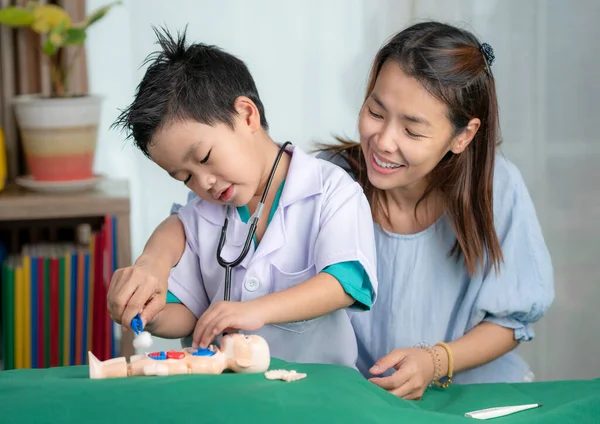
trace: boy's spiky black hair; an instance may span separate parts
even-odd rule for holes
[[[173,121],[189,119],[208,125],[223,123],[233,128],[235,114],[234,103],[239,96],[246,96],[254,102],[259,112],[263,129],[268,130],[268,125],[261,100],[249,70],[243,61],[215,46],[199,43],[186,46],[186,28],[174,39],[164,27],[162,32],[153,27],[161,50],[148,55],[144,63],[149,65],[143,78],[137,88],[133,102],[122,111],[111,127],[125,129],[128,138],[133,138],[136,145],[148,157],[148,148],[153,136],[160,127]]]

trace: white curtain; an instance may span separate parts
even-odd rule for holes
[[[427,19],[436,19],[468,28],[495,49],[496,59],[493,68],[498,86],[504,154],[520,168],[534,199],[555,266],[556,300],[545,318],[536,327],[537,339],[519,348],[533,368],[538,380],[600,377],[600,341],[595,308],[600,301],[600,190],[598,164],[600,153],[596,99],[600,97],[598,48],[600,4],[597,0],[445,0],[313,0],[299,1],[257,0],[251,3],[243,0],[210,1],[206,0],[126,0],[122,6],[112,10],[106,20],[91,30],[87,41],[91,91],[105,95],[103,126],[98,145],[97,172],[130,180],[132,192],[132,254],[136,258],[153,229],[166,216],[172,201],[184,202],[187,190],[182,184],[174,181],[107,127],[130,100],[144,70],[139,67],[146,55],[156,48],[150,25],[163,25],[173,31],[188,25],[188,39],[216,44],[245,60],[256,79],[275,140],[289,140],[307,149],[316,141],[330,140],[333,133],[353,136],[371,59],[387,38],[410,23]],[[87,0],[89,10],[105,4],[103,0]],[[158,346],[177,347],[176,341]]]

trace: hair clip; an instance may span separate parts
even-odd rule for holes
[[[488,43],[483,43],[480,48],[481,51],[483,55],[485,63],[486,63],[485,70],[491,77],[492,74],[491,67],[495,59],[495,57],[493,49]]]

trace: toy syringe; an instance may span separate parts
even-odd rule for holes
[[[133,341],[133,347],[136,349],[144,349],[149,348],[152,344],[152,338],[150,333],[146,331],[143,331],[143,323],[139,313],[131,320],[131,328],[136,334]]]

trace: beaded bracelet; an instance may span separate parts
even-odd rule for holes
[[[434,367],[434,373],[432,381],[428,385],[428,387],[432,387],[434,383],[438,381],[441,376],[441,362],[438,354],[436,350],[431,345],[422,342],[414,346],[417,348],[424,349],[428,351],[432,359]]]

